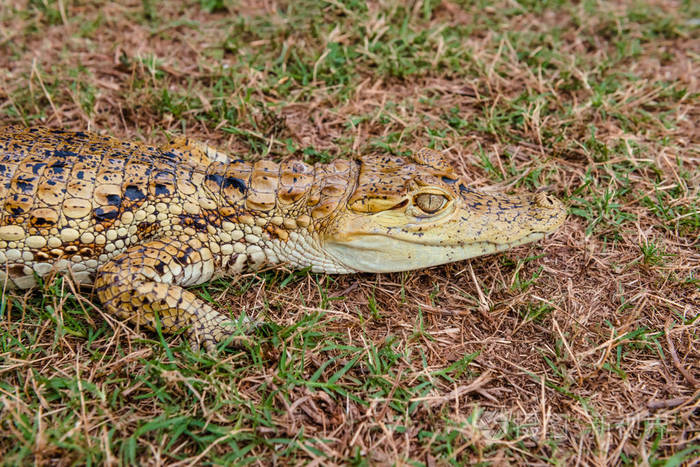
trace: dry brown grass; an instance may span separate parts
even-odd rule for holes
[[[354,463],[498,463],[658,464],[671,460],[693,465],[700,454],[700,341],[697,334],[700,305],[700,165],[698,55],[697,11],[682,2],[561,3],[544,9],[510,1],[463,6],[458,2],[412,2],[407,10],[392,2],[371,2],[363,14],[348,3],[241,2],[208,12],[200,6],[217,2],[125,2],[104,4],[65,1],[9,1],[0,5],[0,122],[95,130],[116,136],[160,142],[182,132],[248,158],[305,157],[347,157],[363,151],[415,149],[429,144],[444,150],[474,186],[532,190],[543,186],[569,201],[572,213],[564,226],[546,240],[498,255],[407,274],[331,277],[302,274],[282,286],[286,273],[270,272],[213,284],[200,292],[237,314],[241,309],[273,325],[261,349],[226,355],[219,364],[174,346],[174,360],[154,338],[112,320],[88,303],[64,295],[70,284],[58,283],[39,294],[6,296],[0,369],[0,448],[6,462],[66,464],[93,461],[112,463]],[[334,45],[355,55],[333,69]],[[405,53],[397,39],[414,43]],[[421,40],[409,33],[426,31]]]

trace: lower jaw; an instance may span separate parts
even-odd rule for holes
[[[412,243],[399,241],[382,236],[369,236],[364,238],[342,243],[327,243],[323,249],[340,264],[345,268],[352,271],[381,273],[386,272],[397,272],[425,268],[503,251],[544,237],[543,233],[534,233],[513,242],[501,244],[486,242],[479,242],[466,246],[448,246],[420,245]]]

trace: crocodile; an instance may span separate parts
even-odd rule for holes
[[[107,313],[150,330],[184,334],[193,347],[212,351],[231,342],[236,323],[186,288],[220,277],[258,270],[265,265],[280,265],[331,274],[402,271],[423,268],[497,252],[542,238],[562,225],[567,212],[561,201],[544,193],[505,195],[474,190],[457,175],[442,152],[423,148],[406,157],[388,154],[370,154],[313,165],[297,160],[251,162],[233,158],[203,143],[182,137],[160,147],[86,132],[15,126],[0,127],[0,282],[5,290],[33,288],[59,274],[92,288]]]

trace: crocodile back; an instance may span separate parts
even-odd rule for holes
[[[181,206],[185,193],[195,193],[194,179],[203,177],[206,167],[192,163],[183,153],[168,151],[138,143],[122,141],[89,133],[32,128],[10,127],[0,128],[0,269],[0,279],[9,278],[8,285],[26,289],[35,285],[35,274],[42,277],[53,270],[70,271],[79,282],[88,282],[98,266],[132,243],[160,234],[170,206]]]
[[[99,267],[134,245],[143,244],[154,238],[175,238],[189,241],[211,259],[186,281],[186,285],[198,283],[209,277],[258,269],[264,264],[285,262],[293,266],[333,272],[347,272],[324,256],[319,246],[324,230],[354,188],[357,170],[351,161],[337,160],[329,164],[308,165],[300,161],[285,162],[228,160],[226,156],[200,144],[184,139],[159,148],[90,133],[10,126],[0,129],[0,285],[21,288],[35,287],[37,277],[68,272],[78,283],[91,283]]]

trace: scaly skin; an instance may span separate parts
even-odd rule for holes
[[[498,251],[541,238],[564,222],[565,211],[560,202],[543,194],[510,196],[485,194],[466,187],[439,152],[423,149],[408,159],[392,156],[364,156],[354,161],[337,160],[330,164],[311,166],[299,161],[251,163],[234,159],[201,144],[183,138],[160,148],[88,133],[8,126],[0,130],[0,280],[6,289],[36,287],[36,279],[57,273],[70,275],[77,283],[92,284],[107,312],[152,330],[159,324],[166,334],[184,330],[193,346],[203,345],[210,351],[232,334],[233,322],[184,288],[219,277],[258,269],[265,264],[281,264],[325,273],[380,272],[416,269]]]

